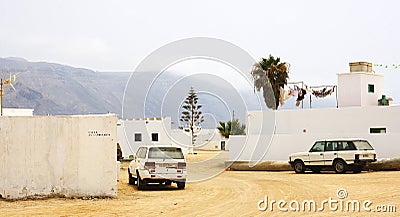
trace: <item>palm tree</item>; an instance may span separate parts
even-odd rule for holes
[[[218,129],[220,134],[225,138],[229,138],[230,133],[231,129],[231,121],[229,121],[227,123],[220,121],[219,124],[221,125],[216,128]]]
[[[221,125],[216,128],[218,129],[220,134],[225,138],[229,138],[229,135],[244,135],[246,134],[245,130],[246,126],[245,124],[240,124],[239,120],[238,119],[234,119],[236,120],[225,122],[227,123],[220,121],[219,124]]]
[[[289,70],[290,64],[285,62],[281,62],[279,57],[275,58],[271,55],[269,55],[268,59],[262,58],[258,63],[254,64],[251,74],[254,82],[254,86],[257,91],[263,90],[263,94],[264,100],[268,108],[277,109],[279,106],[280,91],[280,87],[284,87],[287,83],[289,76]]]

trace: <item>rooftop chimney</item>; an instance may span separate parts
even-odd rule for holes
[[[350,72],[372,72],[372,63],[366,62],[352,62],[350,63],[349,64],[350,68]]]

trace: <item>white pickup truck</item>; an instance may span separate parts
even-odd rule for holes
[[[352,170],[355,173],[359,173],[367,163],[376,161],[376,153],[368,141],[361,139],[336,139],[332,140],[328,140],[316,141],[312,147],[308,152],[304,152],[294,153],[289,156],[289,162],[296,173],[304,173],[307,168],[315,172],[319,172],[323,169],[334,169],[338,173],[344,173],[348,170]]]
[[[128,168],[129,184],[134,184],[136,183],[139,190],[143,189],[148,183],[155,183],[169,185],[174,181],[177,185],[178,189],[184,189],[187,175],[186,166],[186,162],[183,154],[181,148],[177,147],[156,145],[140,146],[135,156]]]

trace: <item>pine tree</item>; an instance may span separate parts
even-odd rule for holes
[[[184,123],[184,125],[188,128],[191,135],[191,144],[192,148],[194,148],[194,144],[196,140],[197,136],[196,134],[200,131],[200,124],[205,121],[204,120],[204,116],[202,115],[202,111],[199,110],[203,107],[202,106],[198,104],[198,99],[197,94],[193,88],[192,86],[182,106],[183,112],[182,110],[180,121]],[[193,149],[191,152],[193,153]]]

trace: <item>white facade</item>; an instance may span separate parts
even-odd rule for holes
[[[391,158],[400,157],[400,146],[398,142],[400,139],[400,106],[377,106],[375,107],[359,107],[337,108],[310,109],[296,110],[262,111],[253,111],[248,113],[248,121],[249,131],[248,136],[231,136],[228,142],[230,149],[230,160],[256,161],[261,160],[287,160],[289,155],[294,152],[308,151],[316,140],[339,138],[360,138],[367,139],[376,150],[378,158]],[[387,133],[371,133],[371,129],[385,129]],[[270,122],[274,120],[276,121],[275,129],[271,129],[274,125]],[[260,131],[259,126],[266,127]]]
[[[125,120],[119,120],[117,129],[118,133],[118,142],[121,146],[123,157],[126,158],[135,154],[139,146],[157,144],[177,146],[181,147],[184,153],[188,154],[191,142],[190,134],[181,129],[171,129],[171,120],[170,116],[165,118],[148,118]],[[194,148],[202,150],[221,150],[221,148],[228,150],[228,147],[224,140],[216,129],[202,129],[198,132],[198,136]],[[157,141],[154,141],[153,134],[157,134]],[[220,147],[224,145],[225,142],[225,147]]]
[[[357,106],[355,107],[372,106],[378,106],[378,101],[384,94],[384,76],[380,74],[376,74],[369,70],[367,66],[362,67],[368,63],[358,63],[364,65],[357,65],[353,66],[352,64],[357,64],[355,63],[350,63],[350,73],[338,73],[338,107],[350,107]]]
[[[3,116],[33,116],[34,109],[28,109],[12,108],[3,108]]]
[[[383,75],[373,74],[370,69],[371,63],[351,63],[351,72],[338,74],[338,108],[306,109],[299,110],[257,111],[249,111],[246,123],[248,130],[247,136],[231,136],[228,142],[230,149],[230,161],[239,161],[287,160],[290,153],[308,151],[316,140],[340,138],[361,138],[369,140],[377,153],[377,158],[393,158],[400,157],[400,110],[400,106],[378,106],[378,101],[384,93],[384,86]],[[371,89],[368,85],[373,85],[373,94]]]
[[[0,196],[7,199],[25,198],[31,196],[40,196],[61,195],[69,197],[94,196],[106,196],[115,197],[117,193],[116,139],[116,129],[117,115],[93,115],[89,116],[43,116],[21,117],[0,117]]]

